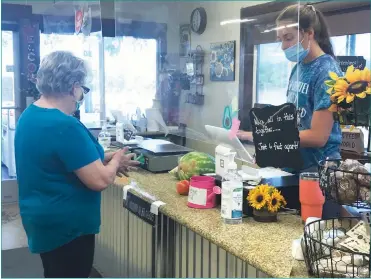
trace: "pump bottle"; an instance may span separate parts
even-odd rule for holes
[[[221,205],[221,215],[222,219],[225,224],[242,224],[243,197],[243,181],[242,177],[238,174],[237,169],[237,165],[234,160],[236,153],[230,153],[230,162],[227,167],[227,171],[224,177],[222,182]]]

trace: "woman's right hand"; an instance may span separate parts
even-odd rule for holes
[[[117,159],[119,161],[119,165],[118,172],[123,174],[126,176],[128,176],[127,172],[131,170],[135,170],[136,168],[140,163],[140,162],[133,160],[132,160],[135,156],[136,155],[135,153],[131,153],[127,154],[127,151],[130,149],[127,147],[124,148],[116,152],[113,156],[113,158]]]
[[[249,141],[253,142],[253,136],[252,132],[249,132],[240,130],[237,132],[237,136],[240,140]]]

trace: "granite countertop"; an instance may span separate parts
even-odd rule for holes
[[[255,221],[251,218],[244,218],[242,225],[226,225],[221,221],[219,209],[192,209],[187,206],[187,197],[178,195],[176,191],[176,184],[177,180],[170,174],[155,174],[142,170],[130,174],[131,178],[136,181],[140,189],[133,189],[129,190],[147,201],[160,200],[166,204],[159,208],[159,211],[163,213],[227,251],[243,260],[270,276],[275,277],[308,277],[304,262],[299,262],[294,260],[291,255],[291,249],[292,241],[299,238],[303,232],[303,226],[299,216],[279,214],[277,223],[260,223]],[[127,178],[117,178],[115,182],[116,186],[123,186],[128,184]]]

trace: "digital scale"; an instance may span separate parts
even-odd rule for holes
[[[131,150],[139,156],[142,155],[144,158],[144,163],[141,167],[151,172],[156,173],[165,172],[169,171],[178,166],[178,162],[181,157],[185,154],[194,150],[163,140],[149,139],[150,140],[145,140],[136,148],[134,148]]]

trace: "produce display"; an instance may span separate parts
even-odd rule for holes
[[[175,176],[179,180],[189,180],[193,176],[200,175],[208,173],[215,173],[215,159],[211,156],[205,153],[199,152],[190,152],[181,157],[179,161],[178,166],[169,172]]]
[[[323,169],[321,174],[322,178],[322,185],[330,196],[332,198],[341,204],[350,205],[358,202],[362,202],[369,205],[371,204],[370,199],[371,176],[370,169],[370,164],[363,164],[356,160],[347,159],[347,160],[340,162],[334,162],[330,161],[326,162],[326,167]]]

